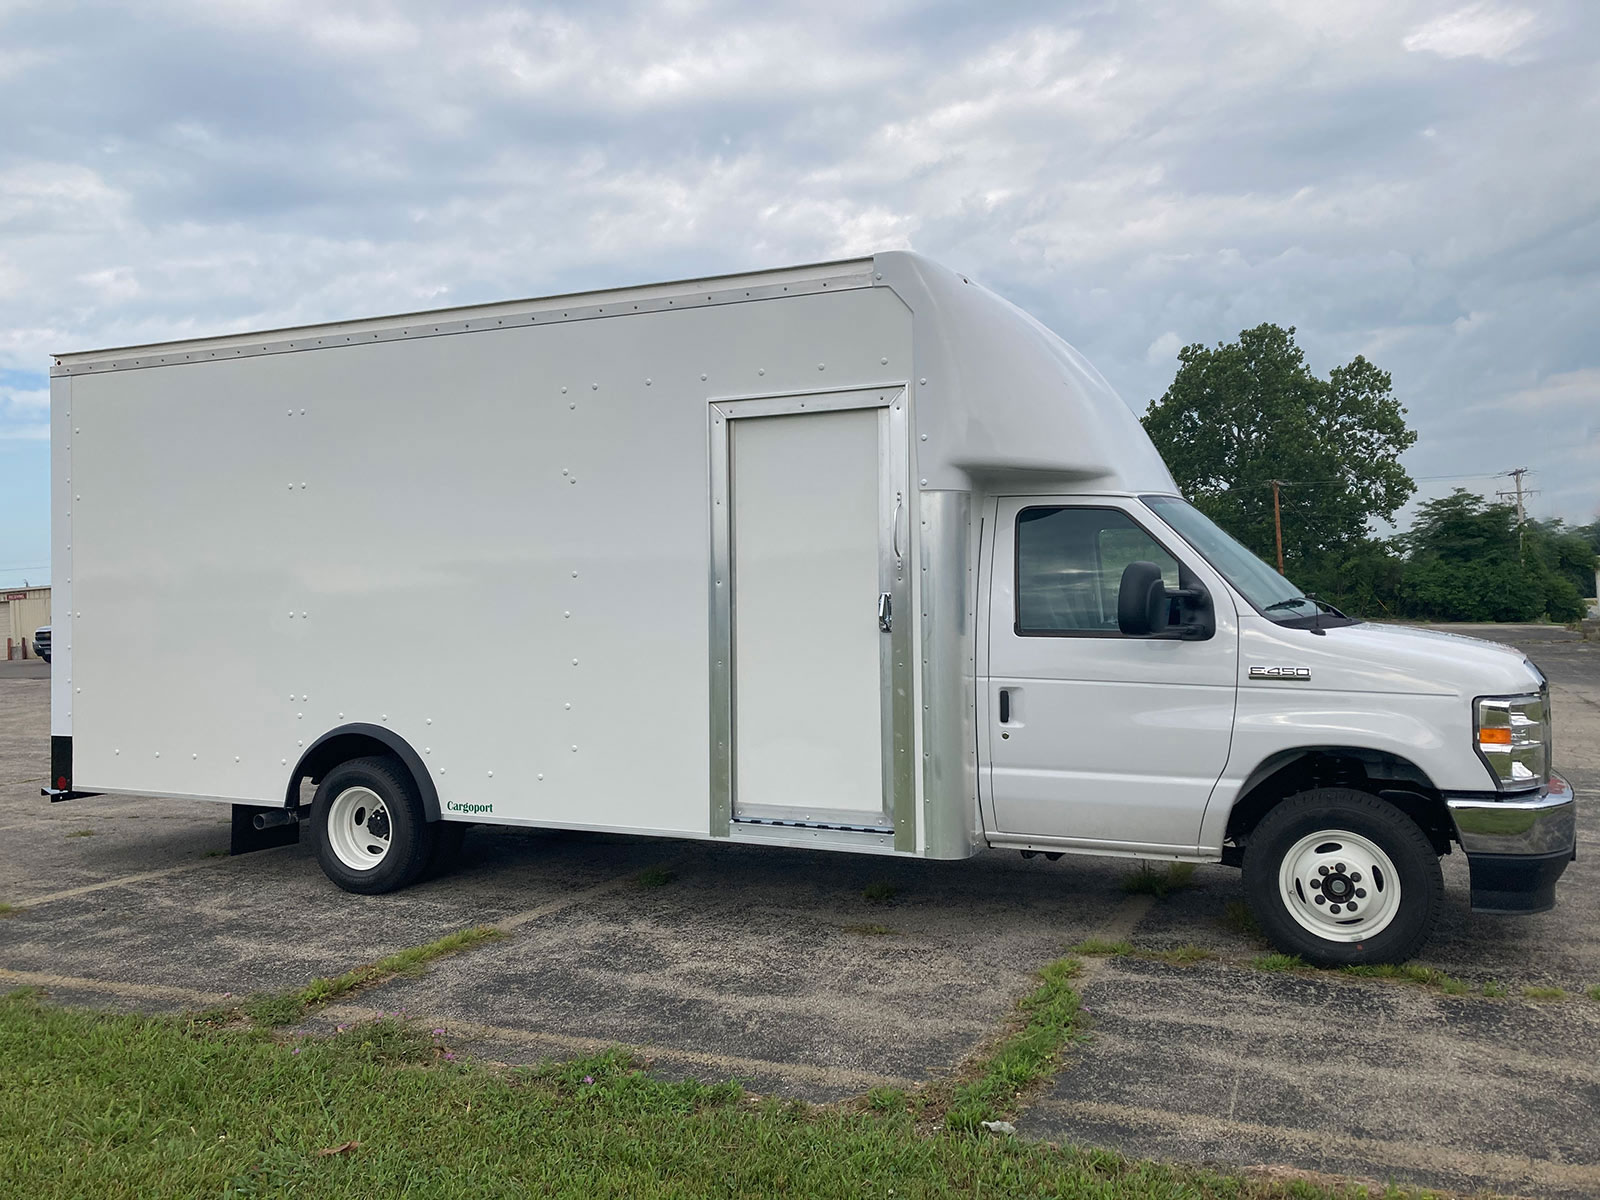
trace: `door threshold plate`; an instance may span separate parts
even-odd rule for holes
[[[814,821],[759,817],[736,817],[732,819],[735,825],[748,825],[812,829],[871,834],[893,834],[893,827],[878,825],[850,824],[835,822]]]

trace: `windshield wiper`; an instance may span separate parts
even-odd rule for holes
[[[1285,610],[1303,602],[1312,604],[1317,609],[1342,618],[1345,614],[1333,606],[1310,595],[1302,595],[1267,605],[1261,610],[1265,613],[1280,610]]]

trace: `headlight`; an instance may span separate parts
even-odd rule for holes
[[[1475,730],[1478,753],[1494,776],[1499,790],[1523,790],[1546,784],[1549,780],[1551,741],[1548,690],[1536,694],[1506,697],[1487,697],[1476,700]]]

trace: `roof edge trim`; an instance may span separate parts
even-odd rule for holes
[[[77,375],[320,349],[349,345],[649,313],[873,286],[873,258],[866,257],[744,273],[723,275],[326,323],[52,355],[51,376]]]

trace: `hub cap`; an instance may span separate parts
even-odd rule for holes
[[[1379,933],[1391,923],[1400,907],[1401,889],[1397,870],[1388,856],[1374,841],[1344,830],[1318,831],[1298,841],[1284,857],[1279,872],[1280,894],[1286,909],[1302,927],[1322,939],[1339,942],[1362,941]]]
[[[378,794],[366,787],[358,786],[345,789],[330,804],[328,816],[329,841],[334,854],[345,866],[358,871],[371,870],[380,864],[388,854],[391,845],[392,825],[386,803]]]

